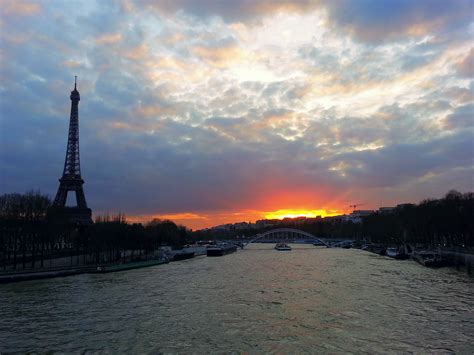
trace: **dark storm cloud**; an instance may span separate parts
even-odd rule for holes
[[[461,129],[461,130],[470,128],[474,128],[474,104],[473,103],[458,107],[454,112],[446,117],[445,124],[448,129]],[[474,153],[474,152],[471,148],[471,153]]]
[[[318,5],[318,1],[310,0],[300,0],[296,1],[282,0],[277,1],[267,0],[262,0],[258,1],[248,0],[223,1],[219,0],[203,0],[199,1],[187,0],[172,0],[174,1],[162,0],[153,1],[147,0],[139,0],[135,3],[139,6],[147,5],[153,8],[169,12],[182,11],[189,14],[206,19],[214,16],[218,16],[225,20],[231,22],[252,20],[256,18],[274,13],[278,11],[290,11],[301,12],[313,9]]]
[[[219,17],[228,22],[244,22],[257,19],[262,16],[273,14],[280,11],[293,12],[306,12],[314,10],[327,11],[331,27],[337,30],[342,29],[361,40],[369,42],[377,43],[392,39],[400,39],[413,35],[418,36],[441,31],[448,31],[459,30],[472,21],[473,6],[471,0],[454,0],[450,1],[438,0],[423,0],[419,1],[405,0],[387,0],[383,1],[371,0],[352,1],[348,0],[330,1],[309,0],[289,1],[262,1],[240,0],[231,1],[209,0],[202,1],[182,0],[171,1],[163,0],[154,1],[140,0],[136,2],[137,6],[148,6],[161,11],[170,12],[182,11],[188,14],[199,17],[205,20],[214,16]]]
[[[472,132],[462,132],[442,139],[434,139],[426,142],[416,143],[394,144],[384,148],[372,151],[356,152],[342,154],[337,158],[348,164],[349,168],[345,171],[347,178],[361,188],[399,186],[415,179],[423,177],[429,174],[437,175],[453,169],[472,166],[473,160],[473,154]]]
[[[472,21],[473,4],[471,0],[455,0],[451,1],[437,0],[423,0],[419,1],[405,0],[387,0],[383,1],[373,0],[352,1],[348,0],[326,2],[329,12],[329,16],[335,28],[342,28],[361,40],[376,43],[392,39],[396,40],[411,35],[424,35],[441,31],[450,31],[463,28]]]
[[[260,152],[256,149],[234,144],[218,134],[208,130],[186,126],[167,119],[156,133],[132,135],[128,133],[124,136],[114,131],[113,136],[118,139],[116,145],[112,147],[102,141],[89,142],[89,150],[102,152],[100,156],[92,157],[91,153],[83,154],[89,179],[95,183],[87,188],[94,195],[104,196],[95,201],[98,209],[105,209],[112,204],[118,208],[131,209],[137,213],[146,213],[152,209],[174,211],[181,211],[184,203],[189,210],[212,210],[230,208],[232,204],[236,205],[247,204],[263,195],[266,191],[254,183],[255,179],[270,180],[268,185],[286,186],[290,178],[286,173],[287,166],[278,168],[267,162],[268,158],[276,152]],[[219,149],[208,149],[211,145]],[[192,136],[191,140],[181,139]],[[286,154],[291,153],[282,147]],[[104,188],[104,193],[97,193]],[[90,161],[96,162],[92,167]]]

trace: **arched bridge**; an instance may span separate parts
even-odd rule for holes
[[[307,241],[307,242],[316,243],[329,247],[327,243],[316,237],[310,233],[301,230],[290,228],[279,228],[277,229],[270,230],[261,234],[257,234],[255,237],[245,244],[245,246],[258,240],[263,241],[274,241],[276,242],[283,241],[299,240],[303,239]]]

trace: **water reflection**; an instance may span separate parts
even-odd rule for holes
[[[277,252],[269,245],[257,244],[246,250],[220,258],[201,257],[160,266],[103,275],[83,275],[65,278],[34,281],[0,286],[1,321],[0,326],[0,351],[96,351],[105,349],[114,352],[227,352],[232,351],[293,353],[298,352],[361,352],[406,351],[425,352],[441,351],[473,352],[474,324],[473,278],[449,269],[431,270],[409,261],[397,261],[356,250],[324,249],[295,245],[292,252]]]

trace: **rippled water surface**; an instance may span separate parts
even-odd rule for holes
[[[0,285],[0,352],[20,351],[61,352],[95,351],[145,353],[271,352],[282,353],[318,352],[323,353],[403,352],[474,353],[474,279],[452,269],[429,270],[411,261],[397,261],[358,250],[322,249],[296,244],[292,252],[278,252],[272,249],[273,245],[256,244],[245,250],[219,258],[201,257],[154,267],[101,275],[87,275]]]

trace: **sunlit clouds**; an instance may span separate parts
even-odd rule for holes
[[[95,213],[122,212],[135,221],[169,217],[194,228],[223,223],[289,215],[331,215],[349,211],[348,205],[362,201],[369,208],[442,196],[450,189],[473,190],[473,41],[472,1],[209,1],[121,1],[69,1],[2,1],[0,26],[1,128],[0,138],[1,192],[21,192],[34,187],[53,195],[64,155],[69,114],[69,95],[75,74],[79,79],[82,171],[89,205]]]

